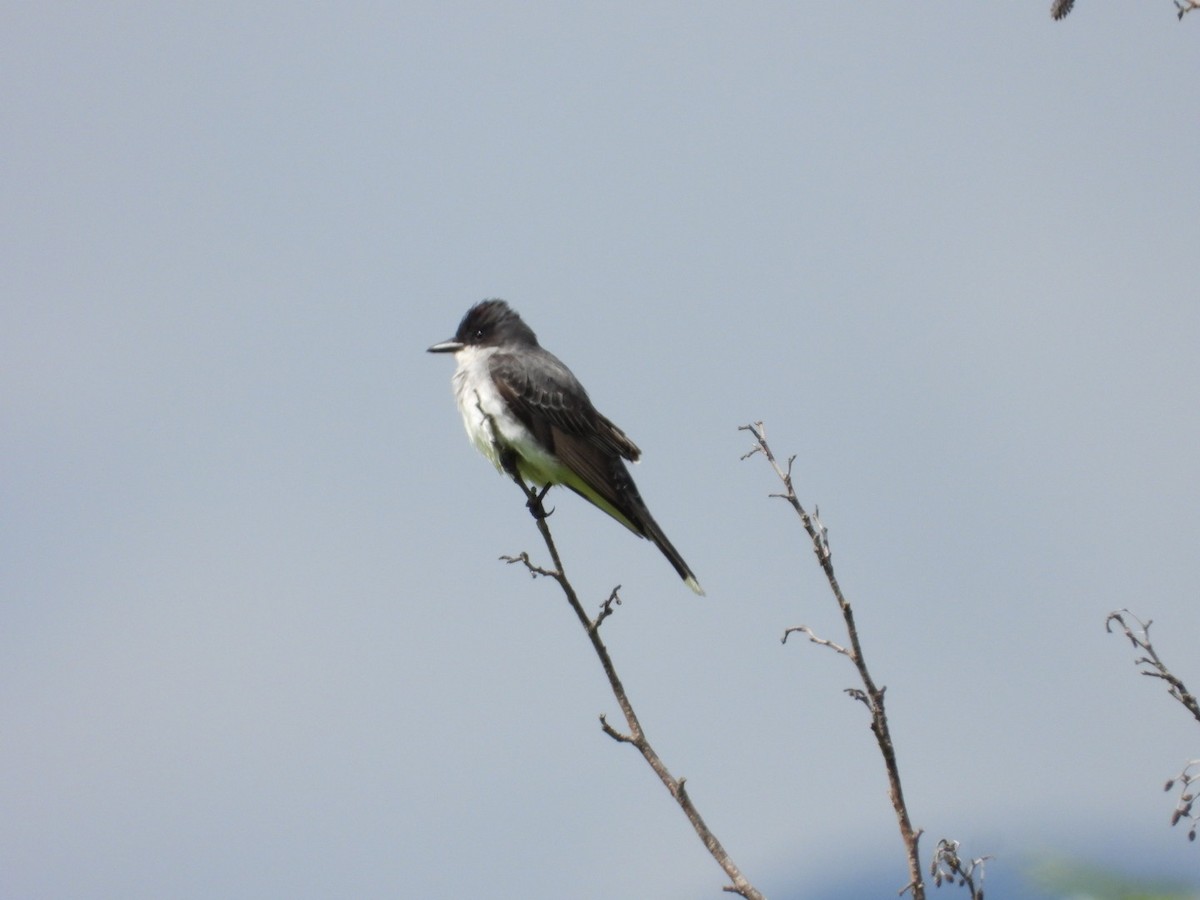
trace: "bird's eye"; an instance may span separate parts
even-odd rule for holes
[[[485,328],[477,328],[475,331],[473,336],[477,339],[482,338],[485,334]]]

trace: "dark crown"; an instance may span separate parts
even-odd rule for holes
[[[515,343],[537,346],[536,334],[526,325],[517,312],[501,299],[487,299],[473,306],[462,319],[455,336],[457,340],[466,345],[492,345],[502,343]]]

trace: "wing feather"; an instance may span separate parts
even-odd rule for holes
[[[538,348],[540,358],[536,370],[536,379],[531,377],[529,369],[521,364],[510,354],[501,352],[493,355],[489,363],[490,371],[499,391],[515,414],[548,448],[557,453],[555,432],[592,445],[598,449],[635,462],[640,456],[640,450],[624,432],[594,408],[584,388],[564,364],[547,351]]]
[[[622,460],[592,443],[554,428],[555,448],[557,456],[578,479],[579,483],[567,482],[567,486],[598,506],[637,534],[645,537],[645,524],[638,492]]]

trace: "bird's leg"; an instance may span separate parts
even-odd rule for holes
[[[546,511],[542,502],[551,485],[547,485],[539,492],[525,484],[519,470],[519,456],[512,447],[504,445],[494,437],[498,434],[493,417],[483,409],[480,397],[476,391],[476,406],[480,413],[488,423],[492,436],[492,445],[501,468],[507,473],[527,497],[527,506],[534,517],[539,520],[547,518],[554,510]]]
[[[551,485],[546,485],[539,491],[535,493],[530,489],[527,505],[532,515],[538,519],[545,519],[554,512],[553,508],[548,511],[544,508],[542,501],[550,489]]]
[[[519,472],[518,455],[512,448],[500,446],[497,442],[495,447],[501,467],[527,496],[527,506],[534,517],[539,520],[547,518],[554,510],[546,511],[542,502],[551,485],[546,485],[539,492],[525,483]]]
[[[525,485],[519,473],[518,460],[518,455],[512,448],[503,446],[496,442],[493,445],[496,452],[501,468],[525,491]]]

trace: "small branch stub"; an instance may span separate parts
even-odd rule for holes
[[[609,597],[603,602],[599,613],[589,628],[589,632],[593,632],[597,631],[603,621],[615,612],[615,606],[621,605],[621,600],[618,593],[622,585],[617,585],[612,590]]]
[[[607,735],[616,741],[622,743],[635,743],[634,738],[628,734],[621,733],[608,723],[606,715],[602,713],[599,718],[602,729]]]
[[[498,558],[510,565],[519,563],[524,565],[529,572],[531,576],[535,578],[541,576],[554,578],[558,577],[560,573],[555,570],[546,569],[533,563],[530,558],[527,552],[522,551],[521,553],[514,556],[510,555],[503,555]]]

